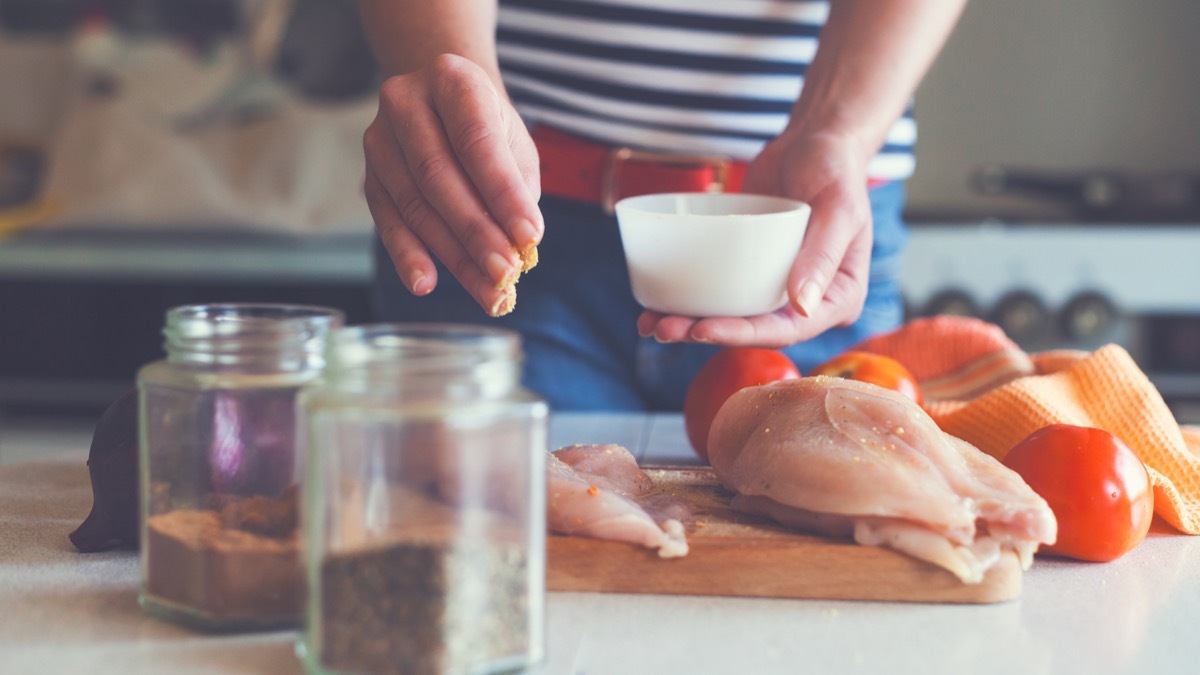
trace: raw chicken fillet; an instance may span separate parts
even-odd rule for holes
[[[736,494],[732,505],[738,510],[769,516],[782,524],[831,535],[852,536],[858,544],[888,547],[945,568],[967,583],[978,583],[1006,550],[1013,550],[1027,569],[1039,544],[1055,542],[1057,522],[1047,504],[1016,473],[964,441],[942,432],[921,408],[898,392],[853,380],[816,376],[743,389],[727,401],[714,419],[709,436],[709,458],[720,481]]]
[[[679,503],[662,499],[665,495],[653,492],[653,481],[637,465],[635,458],[622,445],[571,445],[556,451],[547,458],[548,526],[551,531],[562,534],[628,542],[656,549],[661,558],[683,557],[689,551],[681,519],[688,515]]]

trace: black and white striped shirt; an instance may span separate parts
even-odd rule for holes
[[[671,152],[718,154],[748,161],[786,125],[828,13],[828,1],[798,0],[499,0],[498,52],[505,85],[524,119],[610,144]],[[916,125],[908,112],[892,126],[883,148],[867,168],[872,179],[904,179],[912,174]]]

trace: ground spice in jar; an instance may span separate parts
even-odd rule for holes
[[[193,616],[199,624],[225,625],[241,621],[265,626],[282,626],[297,623],[302,613],[304,593],[303,573],[298,540],[296,487],[292,485],[277,499],[259,496],[247,498],[216,494],[209,498],[212,509],[176,509],[147,518],[147,563],[145,593],[181,614]]]
[[[321,593],[316,630],[321,665],[334,670],[415,675],[503,670],[506,660],[518,665],[525,661],[531,639],[527,623],[529,595],[528,562],[522,546],[488,541],[464,542],[460,540],[453,545],[434,541],[406,541],[378,548],[329,555],[320,568]]]

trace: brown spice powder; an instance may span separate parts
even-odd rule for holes
[[[280,499],[257,497],[246,499],[219,498],[214,501],[224,503],[220,510],[179,509],[147,519],[147,550],[146,593],[150,599],[187,612],[201,623],[217,627],[227,623],[261,623],[265,625],[288,625],[298,621],[303,612],[304,582],[296,524],[296,501],[294,488],[289,488]]]

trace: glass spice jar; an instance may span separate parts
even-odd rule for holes
[[[508,331],[453,325],[410,324],[352,327],[335,331],[328,344],[328,365],[323,378],[300,394],[308,461],[302,519],[308,580],[306,628],[297,648],[309,672],[438,674],[512,672],[540,663],[544,655],[546,403],[520,386],[521,352],[518,336]]]
[[[267,629],[298,625],[303,615],[303,569],[298,533],[298,485],[304,470],[296,441],[295,399],[301,387],[319,375],[324,363],[324,342],[330,331],[343,323],[341,311],[320,307],[271,304],[216,304],[175,307],[167,312],[164,331],[166,358],[146,365],[138,371],[141,528],[141,604],[149,613],[204,629],[226,631]]]

